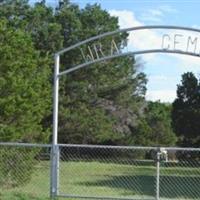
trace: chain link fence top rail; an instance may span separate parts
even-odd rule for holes
[[[170,148],[138,147],[110,146],[84,145],[58,145],[60,153],[58,189],[60,197],[77,198],[119,199],[157,199],[186,199],[200,199],[200,149]],[[27,195],[31,199],[38,197],[44,199],[49,197],[50,191],[51,164],[50,158],[52,145],[13,144],[11,143],[0,143],[0,199],[13,199],[13,195],[22,194]],[[157,152],[161,152],[160,160],[157,159]],[[156,187],[159,179],[159,188]],[[159,164],[159,175],[158,172],[158,162]]]

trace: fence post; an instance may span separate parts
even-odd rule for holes
[[[59,148],[57,144],[58,144],[58,112],[59,94],[59,72],[60,58],[59,54],[55,54],[55,62],[54,77],[53,104],[53,132],[52,143],[51,162],[51,190],[50,188],[51,193],[51,195],[50,193],[51,198],[55,198],[57,196],[58,192],[58,178],[59,154]]]
[[[157,151],[156,164],[156,200],[159,200],[160,198],[160,158],[161,154],[160,149],[159,147]]]
[[[57,174],[56,181],[57,188],[56,192],[56,196],[60,195],[59,194],[59,189],[60,181],[59,177],[60,178],[59,174],[60,176],[60,149],[59,145],[57,145],[57,149],[56,162],[57,162],[56,165],[57,169],[56,167]]]
[[[57,145],[53,145],[51,151],[51,188],[50,195],[52,199],[53,199],[58,196],[59,192],[59,163],[60,157],[59,146]]]

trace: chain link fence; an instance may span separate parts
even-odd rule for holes
[[[160,162],[160,198],[165,199],[200,199],[200,149],[196,149],[166,148],[167,154],[167,161],[165,162]]]
[[[78,198],[109,199],[163,199],[200,199],[200,149],[168,148],[134,147],[112,146],[80,145],[57,145],[59,151],[58,174],[57,180],[58,184],[57,193],[58,197]],[[51,168],[51,145],[13,144],[0,143],[0,199],[14,199],[14,196],[25,195],[30,199],[37,197],[44,199],[49,198],[50,194]]]
[[[60,186],[59,191],[61,196],[76,197],[90,196],[90,198],[131,198],[154,199],[155,195],[156,168],[154,160],[151,157],[151,150],[153,149],[147,148],[118,147],[102,146],[96,146],[72,145],[66,146],[60,146]]]
[[[16,198],[23,199],[26,197],[26,199],[42,198],[49,198],[50,182],[50,159],[51,145],[44,145],[22,144],[0,143],[0,199],[14,199]]]

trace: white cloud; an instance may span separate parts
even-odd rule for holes
[[[152,75],[154,76],[150,76],[151,80],[156,81],[167,81],[170,79],[168,78],[172,78],[167,76],[161,75]]]
[[[198,43],[196,49],[200,51],[200,33],[191,32],[187,31],[175,30],[168,30],[164,31],[164,30],[159,31],[155,30],[151,30],[147,30],[133,31],[129,33],[129,37],[128,50],[130,51],[139,50],[158,49],[162,48],[162,37],[161,35],[165,33],[170,35],[171,46],[171,50],[174,50],[174,38],[175,34],[181,34],[184,36],[178,38],[181,39],[177,45],[177,48],[183,51],[187,49],[187,39],[189,35],[194,38],[198,36]],[[200,70],[200,58],[196,57],[176,54],[167,54],[167,59],[174,60],[175,66],[179,68],[179,75],[184,72],[191,71],[197,74]],[[133,11],[125,10],[111,10],[110,13],[113,16],[118,16],[120,28],[127,28],[141,26],[146,25],[142,21],[138,20]],[[164,102],[171,102],[175,99],[176,95],[176,91],[169,87],[164,90],[152,90],[148,91],[147,95],[147,99],[152,100],[160,100]],[[154,10],[156,11],[150,10],[151,14],[157,16],[162,16],[162,12],[177,12],[177,10],[167,6],[163,7],[158,11]],[[141,56],[147,64],[149,62],[151,63],[156,61],[158,54],[150,54],[146,55]],[[167,81],[165,76],[156,77],[150,77],[150,80],[157,79],[157,81]],[[174,80],[171,80],[176,84],[178,83]],[[169,81],[169,76],[167,78]]]
[[[120,28],[128,28],[136,26],[140,26],[144,25],[144,24],[138,21],[135,17],[134,13],[132,11],[124,10],[110,10],[109,12],[111,16],[115,16],[119,18],[119,22]]]
[[[129,36],[128,41],[129,39],[128,48],[130,50],[139,50],[150,49],[155,46],[160,46],[160,39],[158,35],[152,30],[139,30],[137,31],[133,31],[129,33]],[[109,13],[113,16],[114,16],[118,17],[120,28],[128,28],[133,27],[144,26],[144,24],[136,18],[133,12],[132,11],[124,10],[110,10]],[[148,58],[152,58],[153,55],[149,55],[144,57]]]
[[[164,18],[166,15],[167,14],[172,14],[177,13],[177,10],[168,5],[162,5],[164,6],[159,6],[154,9],[144,10],[146,11],[142,13],[140,19],[146,22],[162,22]]]
[[[200,29],[200,25],[196,25],[196,24],[191,27],[193,28]]]
[[[162,34],[167,33],[170,37],[170,49],[174,51],[174,38],[176,34],[182,35],[181,37],[177,37],[177,40],[179,40],[179,42],[176,46],[178,50],[186,51],[188,39],[188,37],[192,37],[194,40],[196,36],[197,38],[198,36],[197,49],[196,47],[198,53],[198,49],[200,53],[200,33],[193,32],[189,31],[179,30],[173,30],[159,31],[161,32],[154,30],[141,30],[137,31],[133,31],[129,33],[129,40],[128,49],[131,50],[137,50],[158,49],[162,48]],[[140,26],[144,26],[144,23],[138,20],[135,16],[133,12],[128,10],[111,10],[110,13],[113,16],[117,16],[119,20],[120,29],[121,28],[127,28]],[[184,67],[186,71],[187,70],[190,69],[191,71],[196,70],[199,68],[200,64],[200,59],[197,57],[173,54],[169,54],[168,58],[169,57],[171,56],[177,58],[177,62],[179,62],[181,67]],[[166,10],[169,12],[176,12],[176,10],[168,6],[164,6],[166,7],[161,7],[158,9],[162,10]],[[148,55],[144,56],[146,62],[150,60],[154,57],[155,59],[155,54],[150,54],[152,55]],[[154,13],[154,15],[162,15],[162,13],[158,11],[155,11],[151,10],[151,13]],[[190,51],[192,52],[194,48],[194,44],[192,47]]]
[[[171,13],[178,13],[178,10],[173,7],[172,7],[169,5],[161,5],[163,6],[159,6],[159,10],[164,12]]]
[[[199,73],[200,71],[200,58],[191,56],[176,55],[172,55],[170,56],[174,56],[178,59],[176,60],[179,60],[179,64],[177,66],[180,68],[178,69],[185,72],[190,71],[194,73]]]
[[[157,9],[156,10],[150,9],[149,12],[152,16],[163,16],[163,12],[161,10]]]
[[[146,98],[148,100],[154,101],[158,101],[160,100],[162,102],[173,102],[175,100],[176,96],[176,91],[172,90],[150,90],[152,91],[147,91]]]
[[[148,22],[146,21],[156,23],[158,22],[162,22],[162,19],[159,17],[146,14],[143,14],[141,17],[142,20]]]
[[[162,18],[164,15],[163,11],[162,11],[158,9],[150,9],[146,11],[147,12],[142,13],[141,17],[140,17],[142,20],[148,22],[146,21],[155,22],[161,22],[162,20]]]

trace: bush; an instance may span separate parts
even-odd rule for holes
[[[33,174],[34,167],[37,161],[35,158],[36,153],[37,154],[38,150],[30,148],[20,147],[1,147],[0,150],[0,187],[9,188],[11,188],[23,185],[27,183],[31,178],[32,172]]]

